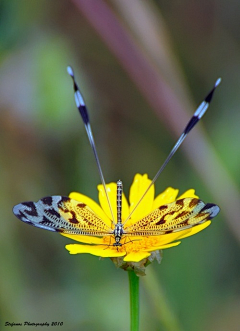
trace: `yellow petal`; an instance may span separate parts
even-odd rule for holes
[[[117,221],[117,200],[116,202],[117,194],[117,184],[115,183],[111,183],[106,185],[107,190],[109,199],[112,208],[115,224]],[[108,202],[103,185],[98,185],[99,195],[99,201],[102,208],[109,218],[112,219],[112,217]],[[122,199],[122,220],[126,219],[129,214],[129,208],[127,200],[123,192]]]
[[[157,241],[158,239],[158,243],[157,245],[165,245],[170,243],[173,242],[178,239],[183,238],[183,236],[182,232],[184,232],[184,235],[186,235],[191,232],[191,229],[186,229],[188,230],[174,232],[169,234],[165,234],[160,236],[156,236]],[[156,244],[154,244],[155,247]]]
[[[129,202],[130,200],[130,212],[132,211],[143,195],[151,182],[152,181],[148,178],[147,174],[142,175],[138,174],[136,174],[133,181],[132,185],[130,189]],[[153,201],[155,192],[154,186],[153,184],[139,205],[134,212],[131,218],[127,223],[127,227],[128,226],[132,224],[136,221],[139,220],[151,212],[152,210]]]
[[[179,190],[177,189],[171,188],[173,187],[169,187],[166,189],[154,199],[153,209],[155,209],[162,205],[174,202],[176,200]]]
[[[145,251],[145,252],[143,251],[139,251],[141,252],[133,252],[129,253],[125,256],[123,260],[127,262],[138,262],[151,255],[151,254]]]
[[[172,243],[157,247],[155,250],[160,249],[164,249],[171,248],[172,247],[177,246],[182,242],[180,241]]]
[[[120,252],[116,250],[118,249],[112,249],[112,247],[106,247],[106,245],[97,245],[93,246],[89,245],[69,244],[64,247],[69,251],[70,255],[71,254],[88,253],[96,256],[105,257],[114,257],[123,256],[127,253],[125,252]]]
[[[103,244],[103,238],[96,237],[92,236],[81,235],[71,234],[67,234],[59,233],[62,235],[69,238],[79,242],[91,244]]]
[[[110,228],[112,223],[111,221],[107,216],[102,209],[95,201],[88,197],[80,193],[74,192],[73,192],[69,194],[69,196],[70,198],[86,204],[87,206],[91,208],[91,210],[95,213],[96,213]]]
[[[194,189],[190,189],[188,190],[182,194],[182,195],[177,198],[177,200],[185,198],[199,198],[196,194],[195,196],[195,191]]]
[[[199,232],[203,230],[208,227],[211,223],[211,221],[207,221],[202,224],[200,224],[191,228],[190,230],[191,231],[185,234],[178,238],[180,238],[180,239],[188,237],[198,233]]]

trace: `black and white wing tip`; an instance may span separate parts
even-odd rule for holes
[[[85,106],[85,103],[83,98],[81,94],[78,86],[76,82],[73,70],[71,66],[68,66],[67,69],[68,74],[70,75],[73,80],[74,87],[75,101],[78,108],[82,106]]]
[[[218,78],[215,83],[214,86],[207,96],[204,101],[207,105],[208,108],[209,104],[211,101],[216,88],[218,87],[221,82],[221,78]],[[204,112],[203,113],[204,115]]]
[[[220,76],[216,81],[215,84],[215,88],[220,84],[222,79],[221,78]]]
[[[69,74],[73,81],[74,91],[74,96],[76,105],[80,113],[85,126],[88,126],[89,124],[89,117],[88,112],[86,107],[85,102],[78,86],[75,79],[74,72],[71,66],[68,66],[67,69],[68,74]]]
[[[214,94],[215,90],[221,82],[221,78],[218,78],[215,83],[213,88],[212,89],[208,94],[204,100],[199,106],[190,120],[185,129],[183,134],[184,136],[188,134],[198,122],[202,117],[205,113],[208,108]]]
[[[74,74],[73,70],[71,66],[68,66],[67,69],[68,74],[73,78],[74,78]]]
[[[219,206],[216,205],[211,203],[207,203],[201,211],[201,212],[205,212],[209,213],[208,221],[209,220],[210,220],[217,216],[220,211],[220,210]]]
[[[54,232],[63,232],[60,230],[62,229],[57,226],[55,226],[51,219],[49,219],[42,208],[38,210],[37,206],[41,203],[45,203],[46,200],[43,198],[36,203],[32,201],[26,202],[21,203],[13,207],[13,212],[16,217],[25,223],[43,229]],[[53,216],[56,216],[56,212],[54,210],[54,214],[52,211]],[[56,198],[62,198],[57,196],[56,196]],[[51,214],[51,210],[49,210],[50,212]]]
[[[25,216],[22,211],[23,207],[22,202],[21,204],[15,205],[13,208],[13,212],[16,217],[22,221],[26,223],[30,223],[31,225],[31,221],[27,218]]]

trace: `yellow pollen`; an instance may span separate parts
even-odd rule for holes
[[[122,246],[118,246],[118,247],[112,245],[115,243],[115,238],[112,236],[108,237],[103,237],[103,243],[109,246],[108,248],[110,249],[117,250],[120,252],[127,252],[125,253],[137,252],[152,249],[159,244],[159,242],[156,237],[144,237],[140,239],[136,239],[132,237],[127,236],[121,239]]]

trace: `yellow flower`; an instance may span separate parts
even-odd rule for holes
[[[129,262],[135,263],[141,261],[151,261],[155,258],[160,262],[159,250],[179,245],[179,240],[195,234],[210,225],[211,221],[207,221],[203,223],[187,229],[167,234],[152,236],[130,236],[125,234],[121,240],[122,246],[113,246],[115,239],[113,235],[100,237],[81,235],[73,235],[61,234],[84,244],[70,244],[66,245],[66,249],[72,254],[87,253],[101,257],[109,257],[119,266],[123,267]],[[177,198],[178,190],[170,187],[154,198],[155,192],[154,185],[152,185],[148,192],[125,225],[124,228],[134,224],[155,209],[183,198],[198,198],[192,188]],[[122,224],[126,220],[128,216],[134,208],[151,182],[147,175],[136,174],[130,190],[129,199],[129,204],[124,194],[122,197]],[[73,199],[81,202],[89,206],[110,228],[114,229],[111,214],[104,190],[103,185],[98,185],[100,206],[90,198],[82,194],[74,192],[68,196]],[[113,206],[114,219],[117,220],[116,201],[116,193],[117,187],[116,183],[111,183],[106,185],[111,206]]]

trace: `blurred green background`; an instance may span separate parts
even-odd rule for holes
[[[106,182],[122,179],[127,196],[135,172],[146,173],[152,178],[168,154],[187,121],[220,75],[223,80],[215,95],[210,109],[199,125],[189,136],[156,183],[157,194],[169,186],[179,188],[181,193],[193,186],[203,201],[218,203],[222,211],[207,230],[183,241],[180,246],[165,251],[161,265],[154,264],[148,267],[147,276],[141,279],[141,330],[228,331],[239,330],[240,320],[240,266],[239,262],[240,218],[239,194],[240,176],[240,129],[240,1],[203,1],[77,0],[67,1],[1,0],[0,5],[0,137],[1,221],[0,242],[1,247],[0,288],[0,310],[1,330],[6,330],[5,322],[64,322],[55,330],[129,330],[129,298],[127,272],[116,269],[110,260],[87,255],[70,256],[63,246],[74,241],[59,235],[28,226],[14,217],[11,211],[14,204],[51,195],[67,195],[72,191],[79,191],[97,200],[98,173],[83,125],[75,107],[71,82],[65,67],[70,64],[74,67],[76,76],[89,109],[92,125]],[[14,330],[34,330],[34,327],[13,327]],[[166,321],[171,312],[174,326]],[[162,297],[166,298],[168,313],[162,302]]]

